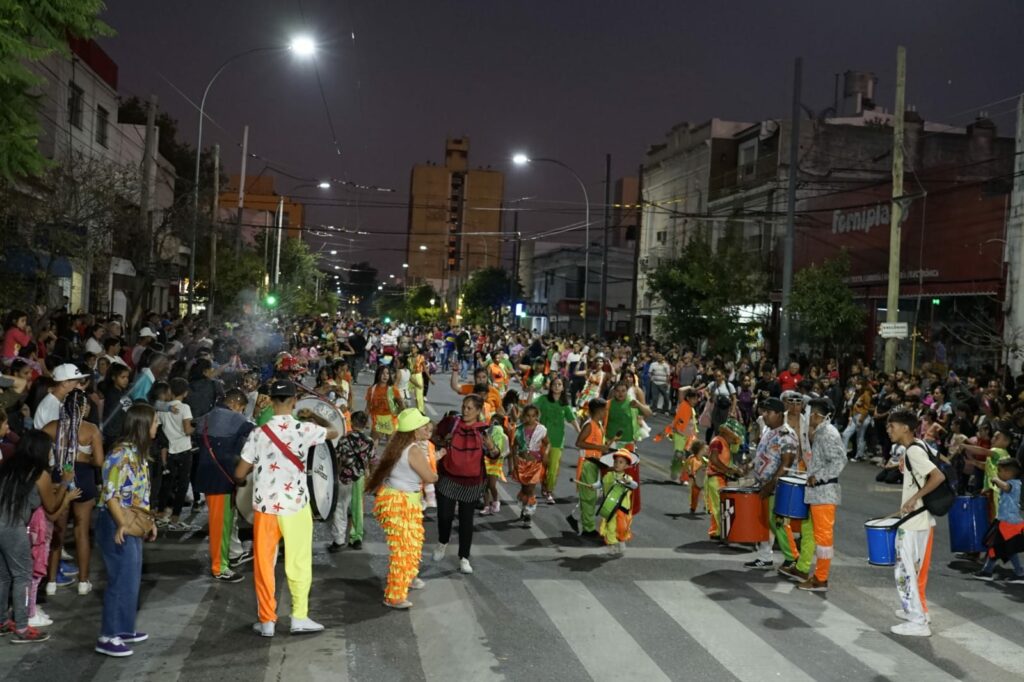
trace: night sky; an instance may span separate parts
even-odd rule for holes
[[[506,198],[537,197],[519,225],[526,234],[582,219],[582,197],[570,175],[553,166],[514,168],[508,160],[514,150],[561,159],[583,176],[595,204],[603,202],[604,154],[613,155],[613,177],[635,173],[647,147],[680,121],[700,122],[714,116],[749,121],[788,116],[793,57],[804,57],[804,103],[818,111],[832,103],[834,74],[849,69],[874,71],[879,75],[878,104],[892,108],[896,45],[908,48],[908,98],[925,118],[965,126],[981,108],[989,111],[1003,134],[1012,134],[1014,101],[1003,101],[1024,90],[1021,44],[1024,3],[1013,0],[863,0],[853,3],[805,1],[732,0],[728,2],[569,0],[258,0],[109,0],[105,19],[119,34],[100,42],[119,65],[122,94],[159,95],[161,107],[180,120],[183,138],[194,143],[197,113],[176,88],[198,103],[207,80],[226,58],[250,48],[287,43],[291,35],[306,30],[320,43],[317,63],[341,153],[335,149],[313,67],[286,53],[257,54],[230,65],[212,88],[206,110],[216,123],[205,126],[204,144],[220,143],[227,171],[238,173],[242,126],[250,125],[250,149],[276,167],[303,178],[333,177],[397,189],[394,194],[304,188],[295,193],[327,203],[360,200],[360,208],[311,207],[306,221],[379,233],[357,241],[353,260],[367,259],[388,269],[403,245],[411,165],[442,160],[445,136],[470,136],[470,164],[507,170]],[[302,181],[281,179],[277,191],[286,192]],[[251,159],[247,172],[259,173],[267,161]]]

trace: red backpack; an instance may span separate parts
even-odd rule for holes
[[[450,433],[447,448],[447,455],[442,459],[444,471],[452,477],[471,478],[481,477],[483,470],[483,458],[484,440],[482,429],[487,427],[486,423],[481,424],[480,428],[466,425],[461,418],[457,418]]]

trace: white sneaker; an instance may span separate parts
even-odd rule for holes
[[[84,596],[88,594],[92,591],[93,587],[90,581],[83,581],[78,583],[77,589],[80,596]]]
[[[273,637],[275,634],[275,629],[276,623],[272,621],[270,622],[257,622],[253,624],[253,631],[258,634],[264,637]]]
[[[905,636],[927,637],[931,636],[931,631],[929,625],[909,622],[905,622],[891,627],[890,630],[893,634]]]
[[[459,571],[464,574],[473,574],[473,569],[468,559],[461,557],[459,565]]]
[[[46,614],[37,609],[35,615],[29,618],[28,623],[29,627],[38,628],[50,626],[54,622]]]
[[[46,584],[45,591],[47,596],[52,596],[56,595],[57,591],[57,586],[56,582],[47,582]]]
[[[426,584],[423,580],[416,576],[410,584],[410,589],[419,590],[425,588]]]
[[[73,556],[65,549],[62,548],[61,553],[61,560],[71,562],[75,560]]]
[[[324,630],[324,626],[308,618],[295,618],[291,618],[290,631],[293,634],[299,634],[320,632]]]
[[[439,543],[435,548],[432,554],[432,560],[436,562],[442,561],[445,556],[447,548],[447,544]]]
[[[501,503],[499,500],[495,500],[492,507],[494,515],[500,512],[501,507]]]
[[[894,609],[894,614],[899,618],[905,621],[909,621],[910,615],[901,608]],[[931,617],[930,613],[925,613],[926,623],[931,624]]]

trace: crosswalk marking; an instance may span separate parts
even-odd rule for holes
[[[634,679],[649,682],[670,679],[589,590],[580,581],[566,580],[525,580],[525,584],[535,597],[593,680],[613,680]]]
[[[791,662],[714,600],[709,598],[697,585],[689,581],[637,581],[636,585],[641,589],[723,666],[742,681],[761,682],[771,676],[791,682],[812,682],[813,678]]]
[[[479,623],[477,615],[472,605],[474,599],[461,579],[428,579],[426,589],[413,593],[416,604],[409,612],[425,678],[428,682],[452,679],[453,671],[457,671],[460,678],[470,680],[492,680],[505,679],[498,673],[499,663],[486,643],[486,635]]]
[[[928,599],[928,607],[932,620],[932,629],[933,635],[952,641],[962,646],[974,655],[1017,676],[1024,675],[1024,653],[1021,646],[972,621],[968,620],[941,606],[932,599]],[[895,589],[860,587],[861,591],[885,603],[894,604]],[[966,594],[967,599],[976,599],[976,594]],[[999,611],[1005,611],[1005,604]]]
[[[793,591],[792,597],[778,604],[812,627],[814,632],[824,637],[884,677],[897,677],[908,679],[916,676],[933,681],[956,679],[923,658],[889,638],[882,632],[857,618],[825,599],[816,598],[808,593]],[[751,583],[751,587],[771,597],[779,591],[762,584]]]

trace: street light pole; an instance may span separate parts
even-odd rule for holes
[[[544,162],[553,164],[561,167],[570,173],[578,183],[584,195],[585,207],[585,269],[583,298],[584,302],[583,309],[583,337],[587,334],[589,312],[588,308],[589,298],[589,287],[590,271],[589,267],[590,247],[589,233],[590,223],[590,205],[589,196],[585,184],[581,178],[570,166],[556,159],[550,158],[535,158],[529,157],[524,154],[516,154],[513,158],[513,162],[520,166],[533,162]]]

